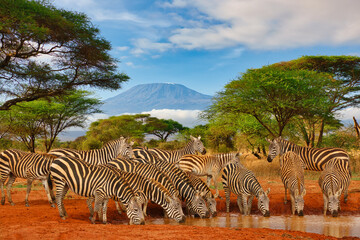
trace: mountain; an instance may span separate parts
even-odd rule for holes
[[[210,105],[212,96],[199,93],[180,84],[166,83],[152,83],[150,84],[143,84],[135,86],[130,89],[111,98],[105,100],[102,109],[105,114],[114,115],[118,115],[124,113],[138,113],[155,109],[171,109],[194,110],[203,110]]]

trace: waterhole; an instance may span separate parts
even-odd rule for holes
[[[266,217],[251,215],[253,216],[243,216],[239,214],[225,214],[209,219],[204,219],[187,217],[186,222],[181,225],[212,227],[241,228],[263,228],[278,229],[298,231],[316,233],[339,238],[346,236],[360,237],[360,216],[340,216],[335,218],[330,216],[308,215],[303,217],[295,216],[273,216],[266,218]],[[161,218],[161,219],[146,220],[146,224],[161,224],[180,225],[173,220]]]

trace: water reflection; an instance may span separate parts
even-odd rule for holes
[[[186,220],[185,225],[192,225],[208,227],[218,227],[241,228],[261,228],[280,229],[298,231],[315,233],[337,237],[351,236],[360,237],[360,216],[340,216],[336,218],[329,216],[308,215],[303,217],[296,216],[272,216],[268,218],[260,216],[243,216],[239,214],[221,214],[214,218],[206,219],[192,218],[188,217]],[[180,225],[172,220],[160,218],[162,219],[154,219],[145,221],[148,224],[163,224]]]

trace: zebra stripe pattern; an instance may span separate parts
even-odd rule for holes
[[[284,203],[287,204],[287,189],[289,189],[291,198],[291,209],[293,216],[297,212],[299,216],[303,216],[304,202],[303,197],[306,193],[304,185],[304,166],[300,158],[295,152],[289,151],[284,154],[280,159],[280,169],[281,179],[284,185],[285,191]]]
[[[55,207],[54,201],[55,199],[52,189],[52,185],[49,186],[48,181],[49,176],[50,172],[50,166],[55,157],[46,154],[30,153],[19,150],[13,149],[3,151],[0,155],[0,185],[2,194],[1,203],[4,206],[5,200],[4,184],[7,178],[9,178],[7,185],[7,192],[8,200],[11,205],[15,205],[12,200],[11,195],[11,188],[16,178],[22,178],[27,179],[27,190],[25,200],[25,205],[29,207],[28,197],[31,190],[32,182],[37,179],[41,180],[44,186],[45,190],[47,194],[48,200],[52,207]]]
[[[96,149],[92,150],[84,151],[72,149],[54,149],[49,152],[49,154],[59,157],[62,156],[69,156],[78,158],[90,164],[96,165],[105,164],[116,157],[121,156],[127,158],[133,158],[132,148],[133,142],[128,143],[127,139],[121,136],[121,138],[111,141],[104,145],[104,147],[100,149]]]
[[[258,200],[258,208],[262,214],[266,217],[270,216],[269,207],[269,199],[267,195],[271,191],[269,189],[265,192],[252,172],[244,167],[238,163],[230,163],[223,169],[222,178],[223,185],[226,197],[226,206],[227,212],[229,212],[230,198],[230,193],[232,192],[239,196],[238,197],[237,202],[241,213],[245,215],[249,215],[251,210],[252,202],[255,195]]]
[[[325,166],[325,168],[321,174],[319,180],[319,185],[321,189],[323,194],[324,204],[324,215],[326,215],[328,209],[333,217],[337,217],[340,209],[340,198],[343,191],[344,193],[344,189],[347,189],[350,184],[351,177],[349,173],[349,163],[347,160],[334,158],[334,159],[329,160]]]
[[[201,218],[210,216],[210,213],[203,198],[195,189],[191,184],[188,178],[185,173],[174,165],[166,161],[159,159],[146,150],[141,148],[134,149],[134,154],[136,158],[134,161],[143,162],[141,163],[151,164],[155,165],[158,169],[166,174],[174,184],[176,188],[179,192],[181,197],[186,200],[186,204],[189,209],[199,215]]]
[[[238,153],[224,153],[222,154],[217,154],[209,156],[188,155],[184,155],[180,160],[178,164],[179,168],[185,172],[189,172],[194,175],[199,176],[207,176],[207,185],[210,186],[211,179],[213,180],[216,191],[215,198],[217,198],[219,194],[217,181],[221,171],[225,166],[227,164],[231,162],[238,162],[240,154]]]
[[[211,216],[215,217],[216,215],[217,217],[216,202],[215,198],[210,189],[200,178],[189,173],[185,172],[185,173],[188,177],[192,186],[198,191],[199,191],[205,200],[209,209]]]
[[[117,175],[111,170],[107,168],[88,164],[81,160],[76,158],[67,156],[55,159],[51,165],[51,175],[56,186],[56,202],[59,212],[61,218],[65,220],[68,216],[64,207],[63,200],[69,188],[75,193],[81,196],[87,197],[91,197],[95,199],[94,211],[90,219],[93,224],[96,220],[96,215],[98,212],[100,219],[101,217],[100,212],[102,207],[102,219],[103,223],[106,223],[106,211],[109,198],[120,201],[127,208],[127,215],[130,220],[130,224],[144,224],[144,216],[140,205],[136,196],[133,191],[125,180]]]
[[[186,218],[182,210],[181,206],[181,202],[174,200],[171,195],[166,188],[156,181],[152,179],[148,179],[138,174],[134,173],[127,172],[121,171],[114,167],[106,166],[121,175],[129,184],[131,188],[137,191],[142,191],[148,200],[150,200],[159,205],[164,209],[168,217],[172,218],[181,223],[185,222]]]
[[[170,151],[155,148],[153,149],[148,149],[148,152],[149,151],[158,158],[162,160],[168,161],[168,162],[176,164],[180,159],[183,155],[190,154],[196,154],[196,152],[198,152],[202,154],[206,154],[206,150],[203,144],[200,139],[201,139],[201,137],[195,138],[197,137],[190,136],[191,139],[184,148],[178,150]]]
[[[302,160],[305,167],[305,170],[320,171],[324,170],[325,164],[331,159],[335,158],[339,159],[343,159],[349,162],[349,157],[347,153],[343,149],[337,148],[311,148],[299,146],[281,138],[282,137],[278,137],[271,141],[267,139],[270,143],[269,148],[269,153],[267,159],[269,163],[278,155],[282,155],[287,152],[290,151],[294,152],[299,155],[300,159]],[[347,202],[348,189],[346,187],[345,192],[344,202]],[[349,167],[349,173],[351,177],[351,172]]]
[[[123,171],[128,172],[136,173],[144,177],[149,179],[153,179],[158,182],[162,185],[169,191],[171,195],[174,200],[181,204],[180,197],[179,193],[172,181],[169,179],[167,175],[162,172],[153,165],[141,163],[139,162],[135,162],[131,160],[121,158],[117,158],[107,163],[108,166],[112,166],[117,168]],[[146,205],[145,203],[144,211],[145,217],[146,215]]]

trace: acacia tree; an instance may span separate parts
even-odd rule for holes
[[[353,106],[357,106],[360,102],[360,57],[352,56],[306,56],[290,61],[273,64],[272,67],[282,70],[293,70],[302,69],[315,71],[321,73],[326,73],[330,74],[334,82],[328,89],[327,91],[330,103],[325,110],[325,114],[318,116],[304,115],[302,121],[298,122],[300,128],[303,133],[304,139],[309,144],[314,145],[316,130],[319,128],[317,146],[321,146],[322,142],[325,125],[334,122],[334,119],[329,116],[342,109]]]
[[[186,129],[183,125],[176,121],[171,119],[159,119],[155,117],[149,117],[146,121],[146,133],[154,135],[158,137],[163,141],[167,141],[168,137],[185,129]]]
[[[223,118],[230,114],[234,115],[245,114],[249,115],[256,119],[268,132],[273,137],[281,136],[285,127],[293,117],[305,114],[309,114],[314,115],[323,114],[326,107],[329,103],[326,90],[332,83],[329,75],[306,70],[293,70],[283,71],[269,66],[258,69],[251,69],[237,79],[232,81],[225,86],[225,90],[218,93],[213,104],[205,113],[203,117],[208,119]]]
[[[125,74],[117,72],[116,60],[109,55],[111,48],[110,43],[99,35],[99,29],[93,26],[85,14],[58,9],[46,1],[10,0],[1,0],[0,5],[0,94],[8,99],[0,105],[0,110],[7,110],[12,106],[24,101],[30,101],[45,97],[51,97],[65,94],[80,86],[87,86],[105,89],[119,89],[122,83],[130,78]]]
[[[24,143],[31,152],[34,152],[36,147],[36,139],[42,138],[44,141],[44,145],[47,153],[50,150],[57,136],[63,131],[71,127],[85,127],[87,117],[91,114],[100,112],[98,108],[100,104],[100,100],[88,97],[90,93],[83,91],[75,91],[68,95],[50,98],[51,101],[41,99],[28,102],[23,102],[11,107],[9,111],[7,111],[9,124],[11,133]]]

